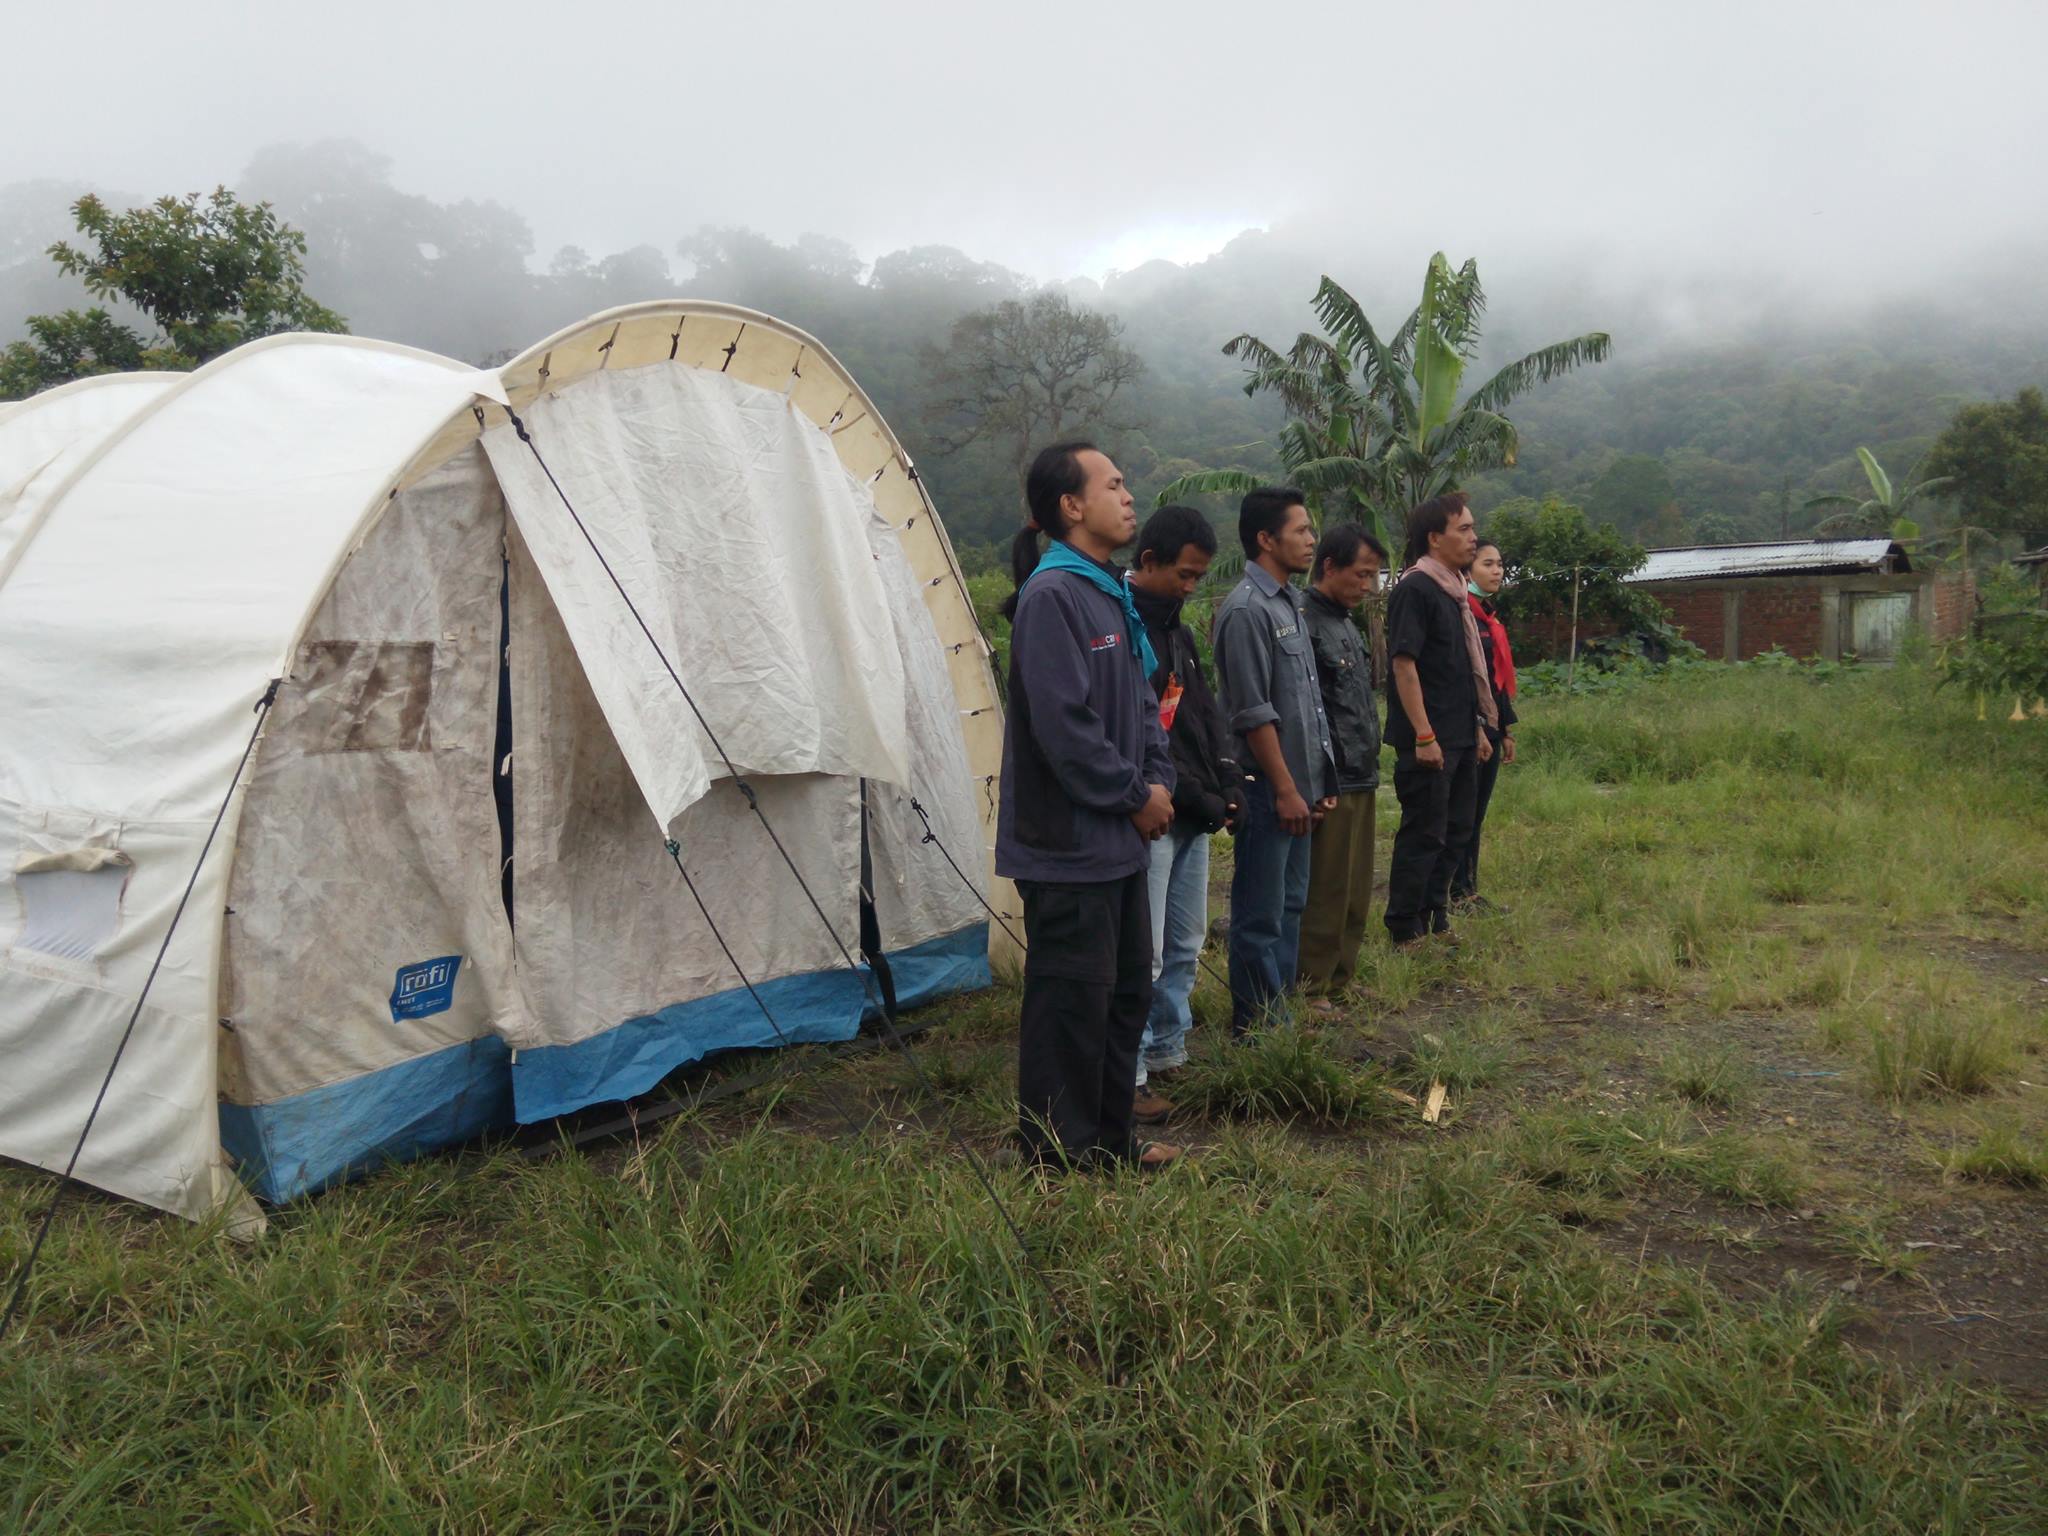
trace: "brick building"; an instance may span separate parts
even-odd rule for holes
[[[1745,660],[1776,648],[1800,658],[1891,660],[1908,630],[1917,627],[1935,641],[1954,637],[1967,630],[1975,588],[1967,573],[1915,571],[1901,546],[1885,537],[1831,540],[1810,540],[1650,550],[1644,567],[1626,581],[1652,593],[1687,637],[1714,659]]]

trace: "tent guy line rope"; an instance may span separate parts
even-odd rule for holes
[[[724,938],[704,899],[682,860],[679,841],[670,837],[665,846],[703,919],[732,969],[785,1048],[792,1048],[795,1043],[783,1029]],[[864,1127],[835,1089],[827,1088],[826,1092],[833,1108],[845,1122],[850,1136],[858,1137]],[[819,1077],[821,1087],[828,1080]]]
[[[4,1341],[15,1323],[25,1299],[30,1278],[45,1243],[121,1059],[137,1025],[142,1010],[171,943],[281,685],[282,677],[271,679],[254,709],[256,720],[173,914],[75,1145],[35,1237],[19,1269],[13,1291],[4,1316],[0,1316],[0,1341]]]
[[[739,791],[802,891],[847,966],[857,978],[876,1009],[891,1044],[905,1060],[935,1102],[945,1102],[898,1028],[893,1009],[851,954],[760,805],[752,787],[740,773],[600,547],[561,486],[521,417],[507,408],[508,422],[529,450],[698,723]],[[1044,1284],[1022,1229],[995,1187],[982,1160],[949,1119],[948,1132],[1016,1243],[1028,1269]]]
[[[948,864],[981,906],[1002,928],[1023,953],[1028,954],[1028,946],[1001,914],[988,901],[979,888],[966,874],[934,830],[926,810],[916,798],[912,796],[908,805],[922,822],[925,830],[922,842],[936,846]],[[1218,982],[1235,1001],[1238,995],[1226,976],[1198,954],[1196,963],[1214,980]],[[1260,1011],[1269,1011],[1272,1005],[1267,1004]]]

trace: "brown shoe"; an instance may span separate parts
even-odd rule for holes
[[[1133,1115],[1136,1123],[1144,1125],[1157,1125],[1165,1122],[1173,1112],[1174,1106],[1170,1100],[1150,1091],[1149,1087],[1139,1089],[1133,1105]]]
[[[1136,1162],[1137,1170],[1142,1173],[1151,1173],[1163,1170],[1183,1157],[1185,1149],[1176,1145],[1160,1142],[1148,1142],[1140,1145]]]

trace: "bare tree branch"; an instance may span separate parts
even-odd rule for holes
[[[1008,300],[961,317],[953,326],[945,350],[926,346],[919,355],[927,369],[927,408],[939,452],[952,453],[984,440],[1002,447],[1021,472],[1034,446],[1084,427],[1112,427],[1108,414],[1112,399],[1145,371],[1142,359],[1121,341],[1123,326],[1115,316],[1076,309],[1064,293],[1042,292],[1022,300]]]

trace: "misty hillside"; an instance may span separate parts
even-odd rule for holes
[[[1902,470],[1962,403],[2048,380],[2048,311],[2001,301],[1998,282],[1956,283],[1954,301],[1931,296],[1808,304],[1781,290],[1662,285],[1653,271],[1622,279],[1518,262],[1517,251],[1450,251],[1478,257],[1492,301],[1481,369],[1586,328],[1613,334],[1613,359],[1530,393],[1513,410],[1524,443],[1518,465],[1474,485],[1481,507],[1508,496],[1560,493],[1650,544],[1801,533],[1807,495],[1850,486],[1859,443]],[[542,251],[520,211],[489,200],[436,201],[395,185],[388,160],[351,142],[267,147],[254,156],[235,190],[270,202],[308,237],[308,291],[346,316],[352,329],[483,363],[501,359],[568,322],[606,306],[681,293],[735,302],[779,315],[820,337],[864,383],[924,468],[957,542],[967,547],[1004,538],[1016,521],[1012,470],[989,448],[939,453],[926,350],[945,346],[952,322],[972,310],[1033,291],[1026,277],[948,246],[916,246],[866,260],[848,243],[818,235],[783,244],[743,229],[698,227],[680,209],[675,240],[616,252]],[[1244,233],[1210,258],[1184,267],[1166,261],[1060,285],[1078,303],[1116,315],[1146,370],[1094,427],[1145,495],[1193,467],[1272,468],[1276,405],[1247,399],[1222,343],[1245,329],[1281,345],[1314,322],[1307,303],[1323,271],[1349,286],[1390,330],[1411,306],[1421,267],[1306,228]],[[70,232],[69,201],[88,189],[126,205],[167,189],[96,189],[43,179],[0,188],[0,342],[19,336],[26,316],[90,302],[42,253]]]

